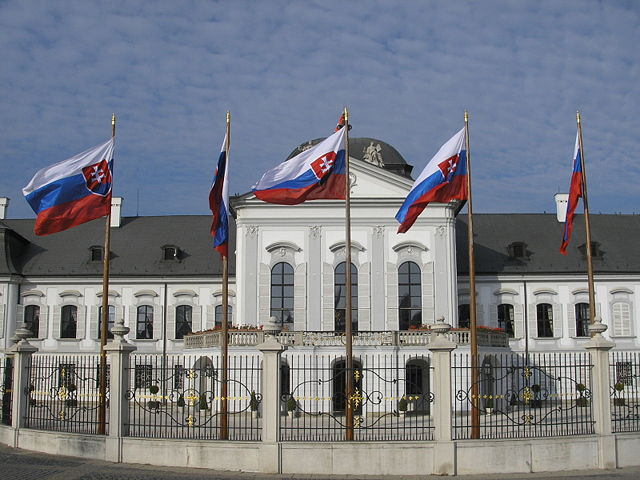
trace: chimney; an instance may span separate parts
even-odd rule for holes
[[[557,212],[557,221],[563,223],[566,219],[566,211],[568,202],[569,194],[563,193],[557,193],[554,197],[556,202]]]
[[[121,227],[121,210],[123,198],[121,197],[112,197],[111,210],[111,218],[110,227]]]
[[[10,198],[4,197],[0,197],[0,220],[6,219],[7,215],[7,210],[9,203]]]

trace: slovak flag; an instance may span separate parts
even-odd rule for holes
[[[467,159],[465,145],[465,127],[444,144],[426,166],[417,179],[395,218],[400,222],[398,233],[406,233],[427,205],[431,202],[447,203],[453,200],[467,200]]]
[[[579,131],[576,136],[576,140],[574,149],[573,164],[573,168],[569,195],[566,213],[564,233],[562,243],[560,249],[561,254],[566,255],[573,227],[573,222],[576,208],[579,200],[583,195],[583,187],[582,164],[581,153],[579,145]]]
[[[23,190],[26,199],[37,215],[34,230],[37,235],[46,235],[59,232],[109,214],[111,209],[114,138],[112,137],[106,142],[66,160],[39,170]]]
[[[218,161],[213,183],[209,195],[209,203],[213,216],[213,220],[211,228],[211,235],[213,236],[214,248],[219,252],[222,257],[228,257],[228,249],[229,227],[228,223],[229,209],[228,180],[228,137],[225,135]]]
[[[300,204],[307,200],[324,199],[346,199],[346,183],[345,174],[346,170],[345,153],[346,129],[342,128],[315,146],[282,163],[264,174],[252,189],[257,198],[269,203],[291,205]]]

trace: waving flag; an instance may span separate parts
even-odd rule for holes
[[[284,162],[263,174],[262,178],[252,188],[256,197],[268,203],[292,205],[302,203],[307,200],[322,199],[345,199],[345,173],[346,169],[345,160],[345,147],[346,129],[342,128],[315,146]]]
[[[228,137],[225,135],[218,161],[213,183],[209,195],[209,203],[213,216],[211,231],[214,241],[214,248],[219,252],[222,257],[228,257],[228,246],[229,228],[228,224],[229,208],[228,183],[228,166],[227,162],[228,158]]]
[[[453,200],[467,200],[467,189],[466,184],[467,166],[465,144],[465,127],[444,144],[426,166],[417,179],[395,218],[400,222],[398,233],[406,233],[427,205],[431,202],[447,203]]]
[[[573,168],[565,221],[565,225],[562,243],[560,249],[560,253],[566,255],[573,227],[573,222],[576,208],[579,200],[583,195],[583,185],[581,153],[579,145],[579,133],[577,133],[574,150],[573,163]]]
[[[107,142],[79,154],[69,159],[39,170],[23,190],[26,199],[37,215],[34,230],[37,235],[46,235],[59,232],[109,214],[111,209],[114,138],[110,138]]]

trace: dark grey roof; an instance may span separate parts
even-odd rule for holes
[[[566,256],[559,253],[564,228],[564,224],[557,221],[555,214],[473,214],[474,234],[475,268],[477,274],[503,274],[586,273],[586,260],[579,247],[586,245],[584,221],[584,215],[576,215],[571,241]],[[640,237],[640,215],[614,215],[598,214],[590,216],[592,242],[597,243],[601,255],[593,259],[593,264],[595,273],[640,273],[640,251],[637,247],[637,242]],[[467,215],[462,213],[457,219],[457,264],[459,274],[468,274]],[[520,259],[511,258],[508,253],[508,246],[516,241],[526,244],[527,257]]]
[[[384,164],[383,168],[405,177],[411,178],[411,173],[413,166],[409,165],[398,151],[394,147],[387,143],[377,139],[365,137],[359,138],[355,138],[349,137],[349,156],[360,160],[364,160],[364,153],[371,143],[375,146],[380,145],[380,154]],[[306,149],[321,142],[325,138],[318,138],[301,144],[292,151],[287,160],[297,155]]]
[[[124,217],[121,227],[111,229],[111,251],[110,272],[112,276],[198,276],[205,275],[219,276],[223,272],[219,253],[214,250],[210,233],[211,215],[192,216]],[[104,219],[95,220],[60,233],[39,237],[33,233],[34,219],[4,220],[4,226],[0,223],[0,274],[15,273],[37,276],[102,276],[102,262],[90,262],[90,247],[104,245]],[[229,274],[235,273],[235,222],[230,218]],[[163,261],[163,247],[169,245],[180,248],[179,260]],[[18,238],[24,239],[21,244]]]

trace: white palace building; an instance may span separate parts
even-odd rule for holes
[[[395,344],[410,346],[423,327],[442,317],[459,330],[457,340],[464,345],[469,309],[466,215],[455,216],[457,204],[431,204],[408,233],[398,235],[394,216],[412,184],[411,167],[392,146],[373,138],[351,139],[352,242],[354,326],[360,336],[388,333]],[[313,201],[292,207],[262,203],[250,193],[232,198],[233,213],[230,267],[230,316],[235,326],[260,326],[271,316],[277,316],[286,332],[317,332],[344,332],[344,290],[345,254],[344,201]],[[567,257],[559,253],[565,204],[557,194],[558,214],[474,214],[477,285],[478,324],[489,328],[479,336],[481,345],[533,351],[579,350],[588,339],[588,300],[583,222],[579,215]],[[184,337],[190,332],[212,329],[221,324],[221,263],[209,236],[210,217],[205,215],[121,217],[121,198],[113,199],[110,294],[111,320],[122,317],[131,330],[127,337],[141,352],[176,353],[185,350]],[[34,335],[31,341],[42,352],[95,352],[99,349],[98,328],[102,289],[103,222],[98,220],[55,235],[40,237],[33,235],[33,219],[7,219],[8,198],[0,199],[0,343],[7,350],[17,325],[24,321]],[[637,351],[640,310],[640,256],[633,239],[640,237],[640,215],[592,215],[597,313],[620,349]],[[314,143],[310,141],[294,150],[293,155]]]

